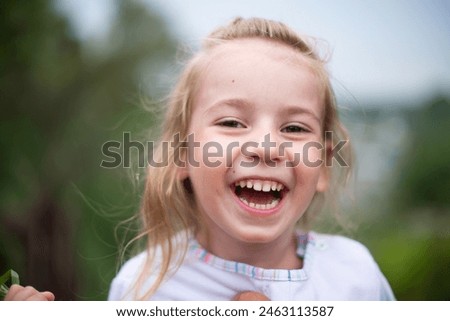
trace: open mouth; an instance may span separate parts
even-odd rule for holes
[[[252,208],[263,210],[268,210],[276,207],[282,199],[285,192],[285,188],[283,184],[273,181],[250,179],[244,179],[246,180],[237,181],[234,185],[234,191],[238,198],[246,205]]]

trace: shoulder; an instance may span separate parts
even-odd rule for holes
[[[310,250],[312,269],[317,277],[341,289],[348,287],[349,296],[354,295],[355,298],[363,299],[392,300],[394,296],[389,285],[375,260],[366,246],[359,242],[344,236],[323,234],[312,232],[310,234]]]
[[[344,236],[337,235],[323,234],[315,232],[310,232],[310,243],[316,251],[325,255],[335,257],[341,261],[345,262],[364,263],[362,262],[373,263],[375,262],[367,247],[361,243],[357,241]]]
[[[132,287],[146,262],[147,254],[146,252],[141,252],[141,253],[132,258],[125,263],[121,268],[118,273],[113,280],[110,287],[108,298],[108,300],[121,300],[128,299]]]

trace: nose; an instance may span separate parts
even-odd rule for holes
[[[243,144],[242,149],[242,154],[246,157],[255,161],[259,162],[263,162],[267,165],[273,167],[279,162],[284,159],[284,155],[280,154],[280,141],[277,135],[273,131],[265,130],[261,130],[255,131],[247,141]]]

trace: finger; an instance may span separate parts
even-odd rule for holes
[[[55,299],[54,294],[48,291],[41,292],[37,291],[34,287],[30,286],[25,287],[18,285],[12,285],[4,299],[6,301],[10,301],[14,300],[16,301],[37,300],[54,301]]]
[[[55,300],[55,296],[52,292],[47,291],[41,292],[41,293],[46,297],[47,301],[53,301]]]
[[[46,292],[36,292],[36,293],[30,296],[25,300],[27,301],[49,301],[48,297],[44,294]],[[49,291],[48,293],[50,293]]]
[[[270,299],[266,296],[261,293],[252,291],[247,291],[239,293],[237,295],[233,297],[232,301],[270,301]]]
[[[26,286],[16,293],[16,295],[11,299],[18,301],[23,301],[28,300],[28,298],[40,292],[33,287],[31,286]]]
[[[31,286],[26,286],[16,293],[15,296],[13,296],[12,300],[21,301],[25,301],[29,300],[29,298],[35,295],[41,293],[33,287]]]
[[[15,284],[11,286],[4,299],[6,301],[14,300],[14,298],[18,293],[24,289],[24,287],[16,284]]]

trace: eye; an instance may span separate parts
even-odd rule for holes
[[[289,125],[285,127],[280,131],[287,133],[294,133],[309,132],[309,130],[304,127],[297,125]]]
[[[241,123],[238,121],[230,119],[231,120],[224,120],[217,123],[217,125],[224,127],[241,128],[245,128],[245,126]]]

